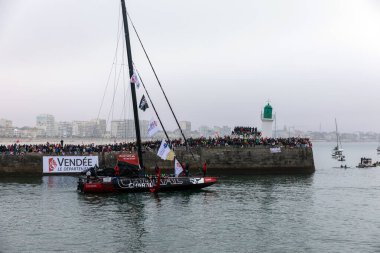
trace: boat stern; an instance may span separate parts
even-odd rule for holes
[[[80,178],[78,181],[78,183],[77,190],[83,193],[110,193],[115,192],[117,191],[111,181],[107,182],[106,182],[102,180],[95,181],[89,180],[91,181],[84,180]]]
[[[211,185],[216,183],[217,182],[217,178],[215,177],[204,177],[204,183],[207,184]]]

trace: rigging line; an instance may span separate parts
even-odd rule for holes
[[[188,145],[187,140],[180,126],[176,116],[170,104],[165,92],[164,91],[154,68],[147,53],[143,44],[131,18],[128,12],[127,11],[127,15],[136,34],[142,48],[154,74],[157,81],[161,89],[172,113],[174,118],[181,133],[184,139],[186,147],[189,148]],[[191,152],[194,159],[195,159],[193,153]]]
[[[125,52],[124,47],[123,45],[122,56],[122,65],[121,63],[122,71],[122,75],[123,93],[123,107],[122,107],[120,119],[124,118],[124,122],[126,122],[126,91],[125,74]],[[125,126],[124,131],[124,140],[126,143],[126,134],[127,130]]]
[[[116,91],[116,87],[118,84],[117,71],[117,67],[115,67],[114,72],[114,85],[113,83],[114,95]],[[111,120],[114,120],[114,107],[112,107],[112,115]],[[116,57],[115,62],[115,66],[118,66],[118,57]],[[121,70],[121,67],[120,68]]]
[[[111,115],[111,112],[113,112],[114,106],[114,104],[116,93],[119,83],[120,76],[122,71],[121,72],[122,68],[121,67],[119,73],[118,78],[117,85],[115,90],[114,91],[113,98],[110,110],[107,118],[107,122],[108,122]]]
[[[128,93],[130,86],[128,85],[126,85],[125,76],[125,66],[127,65],[125,61],[125,54],[126,50],[125,45],[124,43],[122,54],[122,79],[124,91],[123,97],[123,107],[121,111],[120,119],[124,119],[125,124],[124,131],[124,138],[126,143],[128,142],[127,135],[127,119],[130,118],[128,113],[127,106],[127,99],[129,92]]]
[[[171,142],[171,141],[168,135],[160,118],[156,109],[148,92],[142,79],[140,74],[135,66],[134,62],[133,64],[134,68],[135,69],[138,76],[146,93],[149,100],[156,115],[164,132],[167,139],[170,144]]]
[[[113,71],[114,63],[113,63],[109,74],[108,77],[105,89],[103,93],[103,97],[102,98],[100,107],[98,112],[97,119],[98,120],[100,116],[101,110],[103,106],[106,93],[108,86],[110,82],[109,83],[111,76],[111,75]],[[106,124],[108,123],[107,121]],[[103,135],[105,134],[104,132]]]
[[[121,35],[121,30],[119,27],[118,30],[117,41],[114,55],[113,60],[113,61],[110,72],[108,76],[108,77],[105,89],[103,93],[103,95],[100,108],[98,112],[98,114],[97,118],[99,118],[100,114],[104,101],[106,93],[106,91],[108,87],[111,76],[111,75],[113,71],[114,65],[116,69],[115,63],[115,59],[117,58],[118,47]],[[120,23],[120,13],[119,15],[119,19],[118,23]]]
[[[118,24],[117,41],[115,51],[113,59],[113,63],[112,63],[111,67],[107,80],[106,86],[104,90],[103,95],[97,117],[97,121],[99,119],[101,111],[103,107],[105,98],[110,81],[112,73],[113,73],[113,68],[115,67],[116,70],[115,60],[117,57],[118,50],[120,38],[122,33],[121,32],[122,30],[120,26],[121,19],[120,10],[120,5],[119,7],[119,17]],[[102,137],[102,142],[103,142],[106,129]],[[107,119],[106,124],[106,128],[107,130],[108,121]]]
[[[142,79],[140,74],[135,66],[134,62],[133,64],[134,70],[135,70],[138,76],[138,78],[140,78],[141,83],[146,93],[148,98],[151,103],[152,107],[153,108],[156,115],[165,134],[169,143],[169,145],[171,145],[171,141],[166,131],[162,122],[154,105],[148,92]],[[176,155],[175,158],[181,164],[181,168],[183,163],[182,164],[181,160]],[[192,155],[195,160],[193,153],[191,152]],[[155,154],[157,154],[154,152],[150,152]],[[173,147],[172,148],[174,151]],[[184,167],[183,169],[185,169]]]
[[[118,25],[118,29],[119,35],[120,37],[122,33],[121,16],[121,8],[119,5],[119,12],[118,21],[119,19]],[[115,90],[118,83],[115,82],[119,82],[119,79],[117,79],[117,70],[115,67],[114,78],[114,90]],[[117,67],[118,63],[118,55],[116,55],[115,60],[115,64]],[[116,107],[113,107],[112,116],[112,121],[114,118],[114,108]],[[118,43],[117,45],[117,50],[119,50],[119,45]],[[120,40],[118,40],[118,42],[119,43]],[[122,66],[119,67],[122,68]]]

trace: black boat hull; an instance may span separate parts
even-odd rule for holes
[[[165,192],[170,191],[195,190],[210,186],[216,183],[217,179],[214,177],[167,177],[161,178],[159,186],[157,186],[157,178],[148,177],[140,178],[107,177],[94,178],[90,179],[83,177],[78,180],[78,191],[85,193],[121,193],[144,192],[149,192],[156,187],[156,191],[161,191]]]

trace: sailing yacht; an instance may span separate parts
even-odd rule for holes
[[[185,176],[162,176],[159,168],[156,168],[156,175],[150,176],[146,175],[143,160],[139,121],[138,106],[136,96],[136,89],[134,79],[134,70],[132,58],[127,15],[125,0],[121,0],[121,5],[128,62],[132,100],[134,121],[136,134],[136,142],[137,152],[121,154],[117,156],[117,165],[113,168],[105,168],[97,169],[93,168],[87,172],[86,176],[81,176],[78,181],[78,185],[77,189],[81,192],[86,193],[110,193],[133,192],[151,192],[164,191],[193,190],[200,189],[215,184],[218,178],[212,177],[199,176],[195,177],[188,176],[188,172]],[[160,119],[159,120],[167,138],[167,141],[170,145],[170,140]],[[184,135],[183,136],[186,144],[186,139]],[[167,99],[170,109],[171,107]],[[173,112],[176,122],[177,120]]]
[[[333,148],[332,153],[332,158],[337,159],[339,161],[345,161],[345,156],[343,154],[343,150],[340,138],[339,137],[338,127],[337,125],[337,121],[335,118],[336,134],[336,146]]]

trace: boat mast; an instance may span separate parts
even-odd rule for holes
[[[337,149],[339,149],[339,137],[338,132],[337,121],[335,117],[336,132],[337,144]]]
[[[143,169],[143,160],[142,156],[141,139],[139,121],[138,110],[137,105],[136,92],[135,83],[130,82],[131,86],[132,99],[133,105],[134,118],[136,135],[136,141],[138,154],[140,165]],[[123,18],[124,26],[125,37],[127,52],[129,71],[130,80],[131,80],[134,73],[133,66],[131,50],[129,33],[128,24],[127,13],[125,4],[125,0],[121,0]]]

